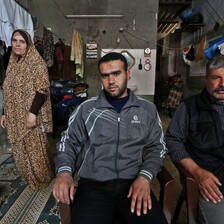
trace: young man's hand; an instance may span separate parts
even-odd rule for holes
[[[57,202],[61,202],[63,203],[70,204],[70,200],[73,201],[74,197],[74,181],[72,175],[69,173],[60,173],[56,178],[53,187],[53,195],[55,198]]]
[[[151,191],[150,182],[145,178],[141,176],[140,176],[135,179],[135,181],[131,184],[128,195],[127,197],[130,198],[131,196],[131,208],[130,208],[132,213],[136,212],[137,215],[140,216],[142,211],[143,211],[143,214],[147,214],[148,210],[150,210],[152,207],[150,192]]]

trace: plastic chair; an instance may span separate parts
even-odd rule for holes
[[[177,206],[176,206],[172,222],[172,224],[175,224],[178,218],[184,201],[186,202],[187,214],[187,223],[190,224],[197,224],[198,222],[198,210],[199,192],[197,183],[190,173],[188,172],[182,167],[178,164],[175,164],[175,165],[179,172],[182,185],[182,190],[178,199]]]
[[[159,202],[160,202],[164,212],[165,216],[167,220],[168,224],[171,224],[173,208],[173,199],[175,186],[175,182],[173,178],[164,166],[161,171],[157,176],[157,178],[160,184],[160,189]],[[70,217],[71,209],[70,205],[59,203],[59,207],[61,219],[61,224],[70,224]],[[118,216],[115,221],[114,224],[124,223],[120,220],[119,221],[119,216]]]

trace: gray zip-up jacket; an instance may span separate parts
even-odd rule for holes
[[[80,177],[91,179],[98,181],[105,181],[115,179],[133,179],[140,175],[145,177],[150,181],[160,170],[163,164],[163,160],[167,151],[164,141],[164,137],[161,122],[156,109],[155,105],[141,98],[136,97],[131,90],[129,93],[129,99],[119,114],[106,99],[104,91],[97,97],[94,97],[82,103],[70,117],[69,122],[68,129],[63,133],[60,141],[57,145],[57,154],[55,158],[56,172],[57,175],[62,172],[70,172],[72,175],[77,170]]]

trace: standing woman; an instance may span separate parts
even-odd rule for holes
[[[7,128],[7,133],[10,145],[13,151],[16,166],[20,174],[24,177],[28,184],[33,189],[40,189],[48,186],[53,178],[53,171],[47,149],[47,132],[52,132],[52,118],[49,86],[50,86],[47,67],[45,63],[39,54],[31,40],[30,36],[26,31],[18,29],[13,32],[11,40],[12,42],[12,51],[6,73],[6,77],[3,84],[3,114],[1,118],[1,125],[3,128]]]

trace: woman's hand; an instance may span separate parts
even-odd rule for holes
[[[1,118],[1,126],[2,128],[6,128],[6,119],[5,115],[2,115]]]
[[[35,114],[31,113],[29,113],[27,118],[26,125],[28,129],[35,127],[36,127],[37,123],[37,118]]]

